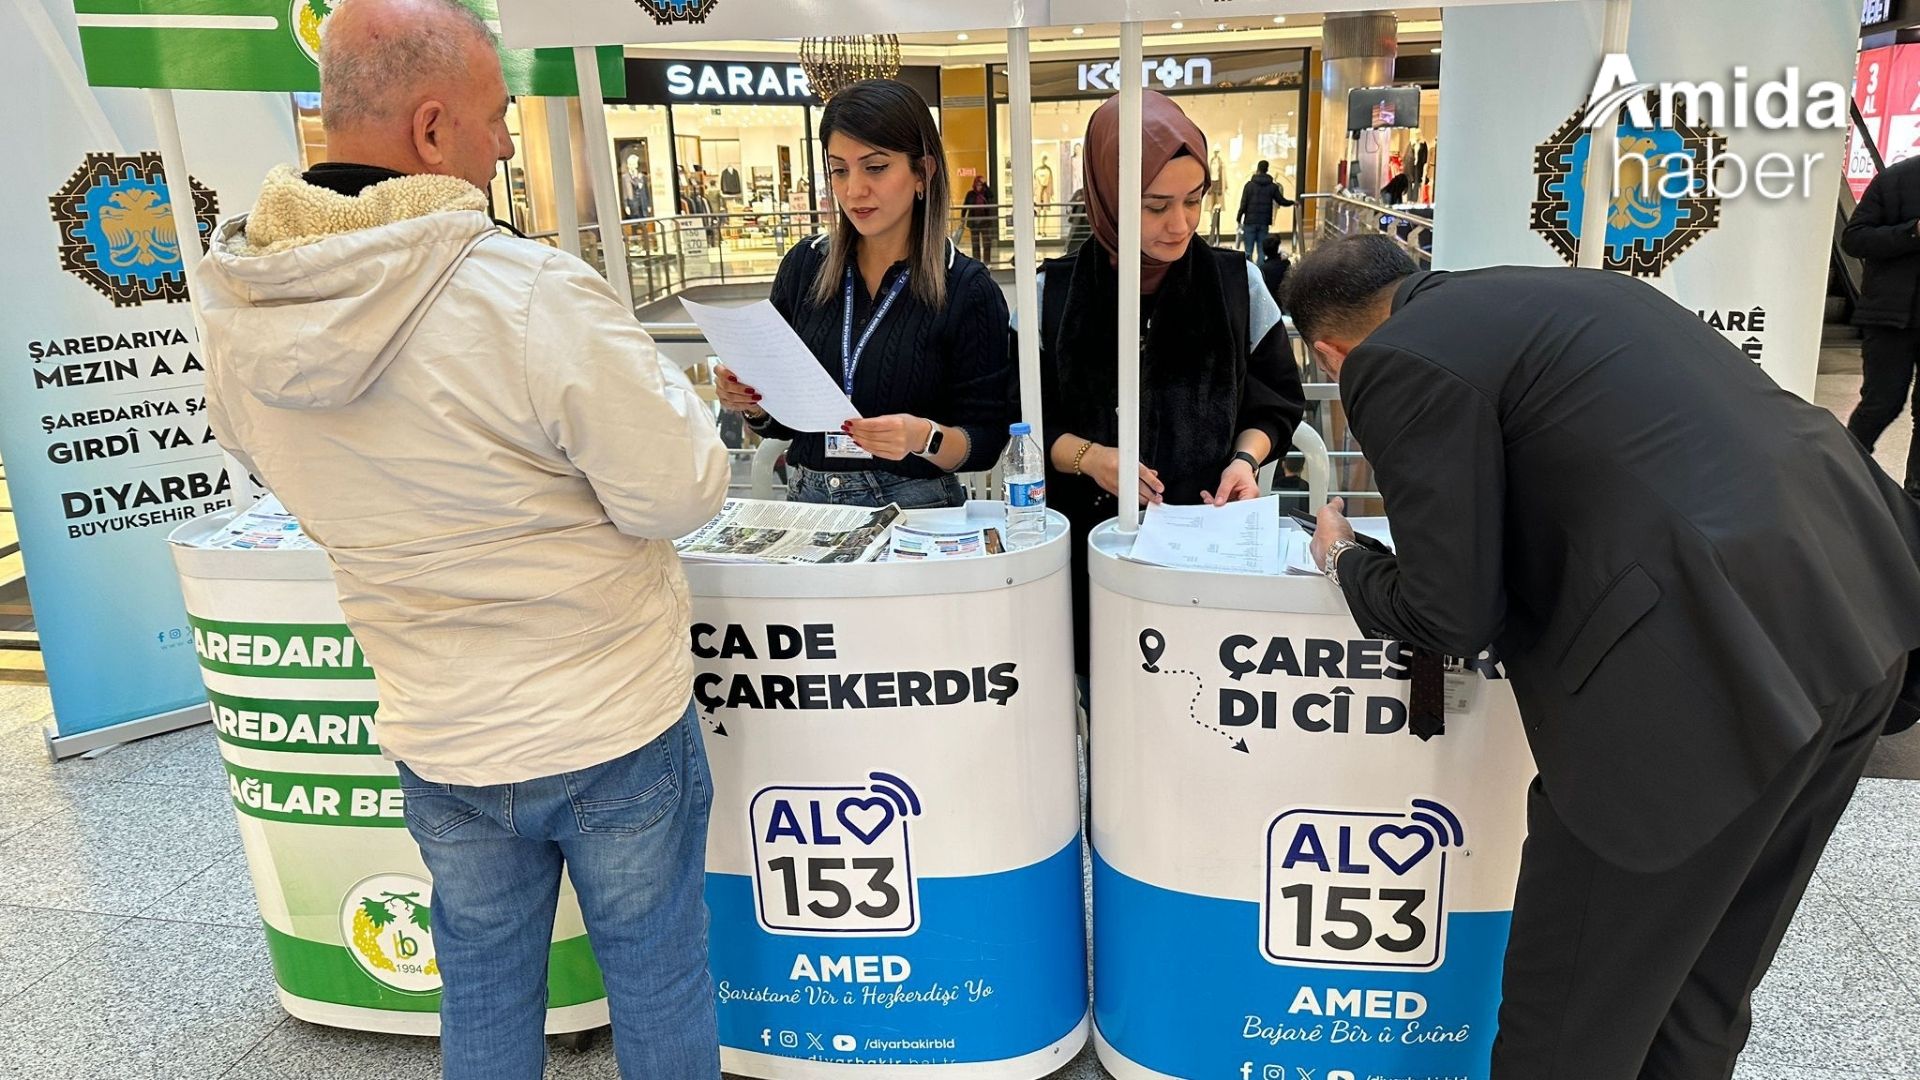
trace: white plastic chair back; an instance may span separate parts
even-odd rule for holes
[[[763,500],[773,498],[775,478],[775,465],[781,455],[785,453],[790,444],[787,440],[763,439],[757,447],[752,463],[750,478],[750,494],[752,498]]]

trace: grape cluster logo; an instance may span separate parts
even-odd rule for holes
[[[333,13],[335,4],[328,0],[291,0],[288,25],[297,43],[308,58],[317,64],[324,30]]]
[[[441,983],[432,936],[430,907],[431,885],[415,876],[401,874],[383,874],[363,879],[345,894],[340,911],[343,936],[349,941],[349,951],[365,973],[386,987],[406,993],[424,993],[439,990]]]
[[[122,308],[154,301],[183,302],[188,299],[183,260],[172,212],[171,196],[157,151],[131,156],[90,153],[62,188],[50,198],[51,214],[60,234],[59,252],[62,269],[74,274]],[[193,239],[204,248],[216,221],[219,205],[213,190],[188,178],[199,235]]]
[[[694,24],[703,24],[718,5],[719,0],[635,0],[636,4],[649,14],[657,24],[664,26],[679,22]]]

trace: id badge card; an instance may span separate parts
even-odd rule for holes
[[[851,436],[843,433],[826,433],[825,451],[829,458],[846,459],[871,459],[873,455],[859,446]]]
[[[1457,659],[1449,658],[1445,661],[1444,678],[1445,707],[1449,715],[1464,714],[1472,710],[1477,699],[1482,679],[1478,672],[1466,666]]]

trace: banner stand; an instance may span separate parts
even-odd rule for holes
[[[195,726],[210,720],[210,707],[203,703],[185,708],[70,735],[58,735],[52,726],[43,728],[43,738],[50,761],[59,761],[105,747],[133,741]]]
[[[210,720],[210,709],[205,703],[69,735],[59,735],[51,725],[42,730],[50,761],[58,761],[109,746],[192,727]],[[186,182],[174,188],[172,179],[188,177],[174,96],[170,89],[151,89],[146,92],[155,127],[164,176],[171,191],[190,191]],[[192,198],[174,198],[169,201],[177,236],[196,238],[179,244],[182,269],[188,284],[188,302],[197,340],[206,340],[195,287],[202,250],[197,241],[199,233]]]

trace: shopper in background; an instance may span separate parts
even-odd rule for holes
[[[1843,232],[1841,246],[1846,253],[1865,262],[1864,285],[1852,320],[1863,329],[1861,400],[1848,421],[1848,429],[1868,450],[1907,405],[1920,359],[1920,158],[1912,158],[1889,166],[1872,180]],[[1904,486],[1909,494],[1920,498],[1920,393],[1912,395],[1916,428],[1905,465]]]
[[[994,256],[993,251],[998,229],[997,209],[993,191],[983,177],[976,177],[964,201],[968,208],[965,212],[965,224],[971,240],[973,258],[991,269]]]
[[[1066,250],[1070,252],[1075,251],[1093,235],[1088,216],[1085,192],[1084,187],[1076,187],[1070,197],[1067,213],[1066,228]]]
[[[801,433],[782,425],[760,407],[758,393],[718,366],[717,391],[722,407],[743,412],[750,426],[765,437],[790,439],[788,498],[810,502],[915,508],[963,505],[967,494],[955,473],[990,469],[1001,453],[1019,406],[1009,347],[1005,296],[982,263],[959,253],[947,237],[948,177],[941,138],[924,100],[907,84],[889,80],[868,80],[843,89],[829,101],[821,118],[821,140],[840,220],[830,234],[799,243],[782,261],[770,300],[865,417],[834,433]]]
[[[1073,526],[1077,671],[1087,668],[1086,533],[1118,512],[1118,497],[1176,504],[1220,504],[1259,496],[1257,472],[1270,457],[1285,452],[1304,409],[1304,394],[1278,309],[1257,270],[1236,252],[1213,248],[1195,236],[1207,183],[1205,136],[1171,100],[1150,90],[1143,95],[1143,193],[1119,191],[1119,103],[1111,99],[1094,112],[1086,132],[1085,187],[1093,236],[1071,255],[1045,264],[1041,280],[1044,446],[1050,455],[1049,506],[1066,514]],[[1117,356],[1119,218],[1122,200],[1141,200],[1140,464],[1137,476],[1119,477]]]
[[[1404,171],[1396,173],[1381,189],[1380,194],[1381,201],[1387,206],[1391,207],[1400,205],[1404,202],[1410,183],[1408,175]]]
[[[1236,217],[1245,246],[1246,258],[1257,261],[1263,258],[1263,245],[1271,228],[1275,207],[1291,207],[1296,204],[1284,195],[1284,191],[1269,173],[1270,163],[1261,159],[1257,164],[1255,173],[1243,188],[1241,201]]]
[[[1260,266],[1261,277],[1270,295],[1277,304],[1283,304],[1285,278],[1291,266],[1291,261],[1282,253],[1280,238],[1269,235],[1264,239],[1262,249],[1264,258]]]
[[[1339,382],[1350,421],[1392,514],[1397,556],[1358,548],[1337,500],[1322,512],[1313,550],[1364,632],[1443,656],[1474,657],[1491,644],[1509,673],[1536,763],[1492,1061],[1494,1080],[1727,1080],[1750,1031],[1750,1004],[1881,731],[1910,724],[1920,707],[1920,673],[1908,660],[1920,640],[1920,510],[1824,410],[1783,390],[1724,337],[1650,285],[1613,272],[1515,267],[1422,274],[1392,238],[1372,234],[1321,245],[1291,273],[1288,306],[1300,333]],[[1727,482],[1766,461],[1765,483]],[[1416,652],[1413,694],[1424,695]]]
[[[609,995],[616,1054],[625,1077],[717,1078],[716,1006],[707,969],[704,863],[711,784],[691,697],[688,591],[670,541],[711,518],[725,498],[729,460],[702,402],[591,268],[560,250],[500,233],[488,217],[483,189],[513,149],[504,121],[508,100],[494,41],[482,22],[455,0],[346,0],[331,18],[320,59],[328,164],[271,173],[252,212],[219,228],[195,285],[207,318],[209,418],[220,441],[272,489],[329,555],[346,619],[379,681],[381,751],[397,761],[407,822],[432,877],[431,928],[444,990],[439,1009],[444,1074],[451,1080],[538,1080],[543,1068],[549,946],[563,868],[571,879]]]

